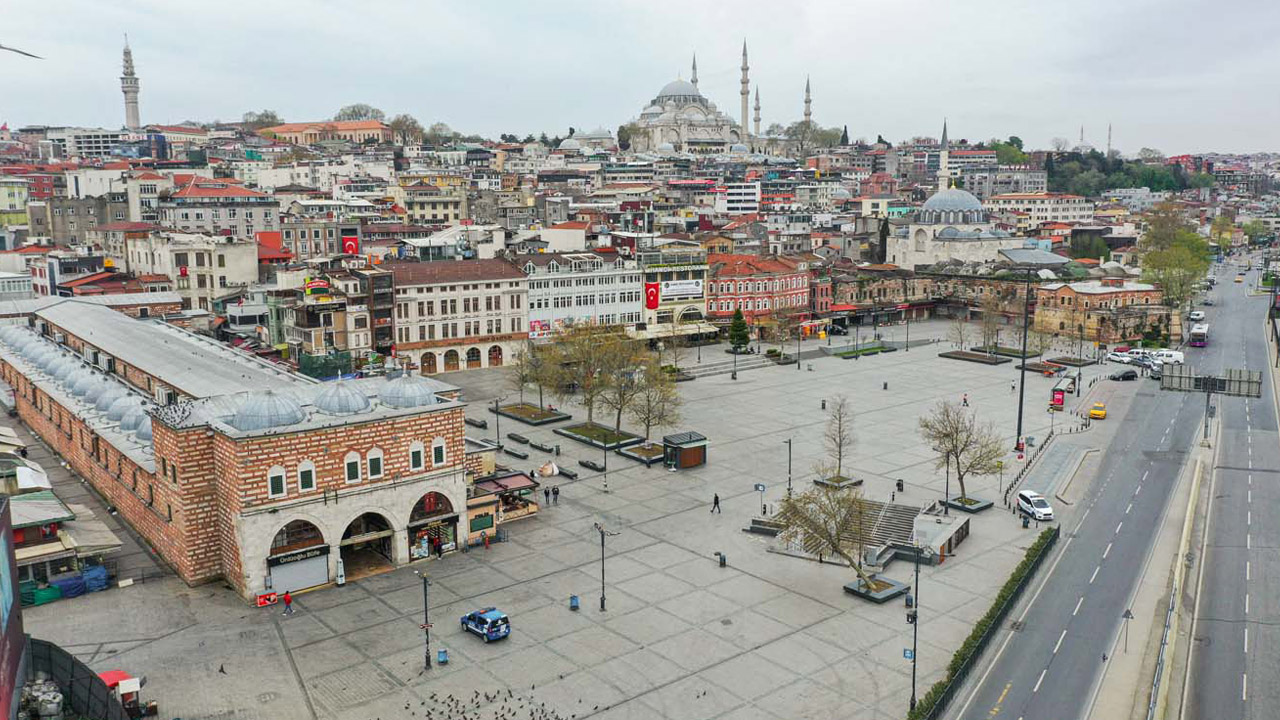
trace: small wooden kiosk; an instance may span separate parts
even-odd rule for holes
[[[706,464],[708,439],[699,433],[690,431],[663,436],[664,452],[664,462],[668,468],[684,469],[695,467]]]

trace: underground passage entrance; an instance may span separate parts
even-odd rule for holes
[[[348,581],[387,571],[393,568],[393,532],[389,523],[382,515],[375,513],[365,513],[353,520],[344,532],[340,545],[345,577]]]

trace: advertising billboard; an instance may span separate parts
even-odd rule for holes
[[[662,300],[674,300],[703,297],[703,282],[700,278],[695,280],[678,280],[662,281],[660,291]]]

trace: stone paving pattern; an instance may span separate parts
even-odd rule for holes
[[[295,615],[248,607],[222,584],[188,587],[173,577],[26,610],[27,630],[62,644],[100,670],[118,668],[149,677],[146,696],[158,700],[164,717],[283,720],[297,718],[358,719],[463,716],[441,708],[445,697],[482,700],[468,707],[466,718],[536,718],[543,708],[565,718],[624,719],[900,718],[906,713],[912,667],[902,656],[912,637],[900,602],[871,606],[844,593],[850,570],[765,552],[769,540],[740,531],[760,509],[755,482],[765,482],[770,506],[786,492],[786,438],[793,438],[795,487],[809,488],[826,418],[819,402],[843,392],[856,409],[853,475],[865,478],[867,496],[887,500],[895,478],[906,480],[897,502],[922,504],[942,496],[944,479],[916,433],[916,419],[937,401],[969,395],[971,406],[1013,440],[1016,396],[1009,389],[1017,370],[939,359],[943,344],[854,361],[823,357],[795,366],[763,368],[681,384],[686,428],[710,437],[709,466],[673,473],[612,456],[606,493],[603,476],[585,471],[579,481],[561,483],[561,504],[508,526],[510,541],[298,596]],[[974,518],[971,537],[942,566],[921,568],[918,686],[921,694],[934,682],[1034,536],[997,508]],[[510,392],[499,370],[451,375],[464,388],[473,413],[487,415],[491,429],[470,434],[493,437],[494,425],[482,402]],[[511,614],[511,638],[490,644],[460,631],[459,616],[490,604]],[[431,576],[432,649],[448,648],[451,663],[423,671],[422,584],[413,568]],[[1026,433],[1043,436],[1048,432],[1047,397],[1053,380],[1029,375]],[[518,431],[536,441],[562,444],[564,465],[600,454],[551,433],[503,419],[502,432]],[[607,612],[599,611],[600,547],[595,521],[620,534],[607,539]],[[969,492],[998,500],[997,477],[973,479]],[[912,328],[912,338],[946,333],[940,322]],[[909,582],[913,568],[900,561],[885,574]],[[713,492],[720,495],[724,514],[708,514]],[[581,595],[581,611],[568,610],[569,595]],[[728,553],[728,568],[718,568],[715,551]],[[513,697],[483,701],[509,689]]]

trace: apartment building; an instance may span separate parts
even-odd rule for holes
[[[1015,212],[1026,213],[1032,226],[1047,222],[1064,222],[1085,223],[1093,221],[1094,204],[1082,196],[1060,193],[1041,192],[1039,193],[1013,193],[990,196],[983,204],[989,211],[1002,213]]]
[[[183,297],[184,307],[212,311],[215,302],[258,281],[258,247],[256,241],[239,237],[163,231],[131,234],[124,238],[126,267],[135,274],[160,274],[174,279],[174,290]]]
[[[528,338],[527,280],[524,272],[506,260],[495,259],[388,263],[380,267],[395,277],[395,351],[397,356],[407,357],[425,374],[504,365]]]
[[[252,237],[255,232],[279,230],[280,203],[270,195],[246,188],[228,179],[216,179],[190,175],[174,175],[174,190],[161,196],[158,203],[160,224],[187,232],[232,235],[245,238]]]
[[[622,325],[632,327],[642,321],[644,290],[642,277],[636,259],[620,257],[617,253],[582,252],[578,253],[540,253],[517,257],[514,262],[528,277],[528,319],[529,337],[534,339],[547,338],[566,327],[576,324]]]
[[[762,191],[760,182],[731,182],[725,184],[723,193],[719,193],[716,200],[715,208],[716,212],[734,215],[758,213],[761,205]]]

